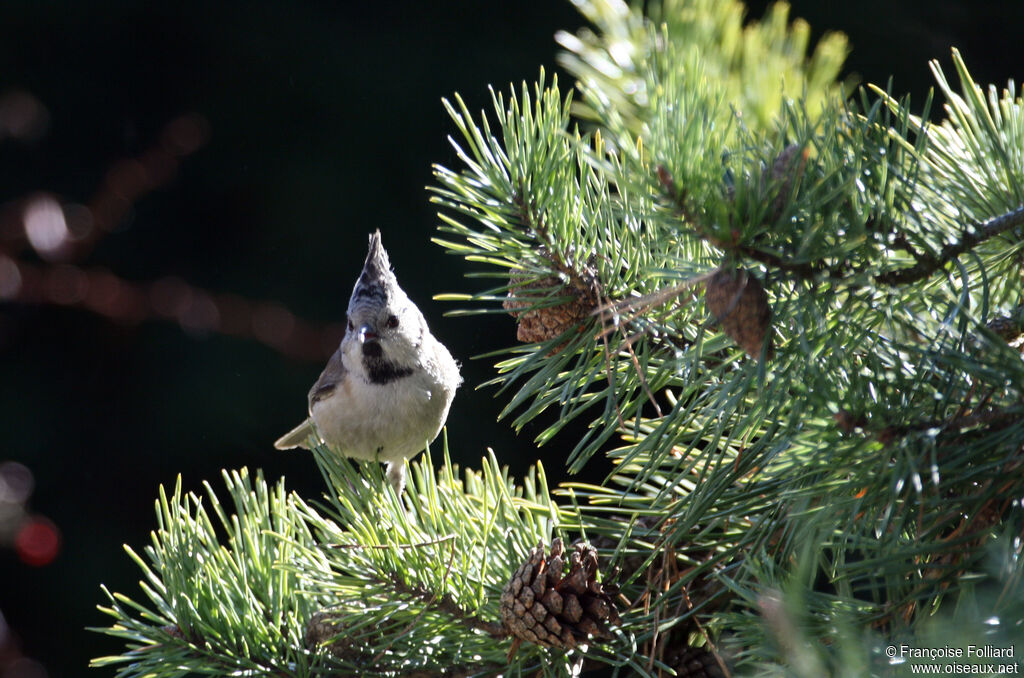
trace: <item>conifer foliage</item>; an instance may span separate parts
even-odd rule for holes
[[[943,121],[930,123],[931,99],[916,109],[884,87],[850,88],[837,80],[847,46],[841,35],[827,34],[809,54],[809,28],[777,3],[761,21],[744,21],[743,5],[729,0],[675,0],[627,5],[618,0],[578,0],[590,28],[560,35],[561,65],[577,82],[572,95],[542,71],[536,83],[493,93],[493,110],[473,113],[457,95],[448,102],[459,165],[434,169],[443,248],[474,263],[490,287],[446,296],[466,312],[510,312],[510,348],[496,363],[495,387],[513,427],[544,420],[537,456],[575,471],[609,459],[614,469],[601,484],[569,483],[550,489],[540,463],[523,480],[510,479],[494,456],[461,473],[447,458],[412,462],[412,482],[400,499],[387,489],[377,465],[352,463],[316,449],[328,489],[324,503],[311,503],[244,471],[226,474],[228,503],[208,486],[205,501],[178,488],[158,502],[159,527],[143,553],[129,552],[144,572],[144,603],[110,593],[108,633],[125,639],[126,652],[94,663],[116,665],[120,676],[238,675],[561,675],[603,667],[623,675],[859,675],[890,669],[882,648],[894,642],[1007,644],[1024,623],[1024,505],[1024,108],[1012,82],[1004,89],[979,87],[954,51],[955,83],[933,62]],[[561,430],[572,419],[588,424],[578,440]]]

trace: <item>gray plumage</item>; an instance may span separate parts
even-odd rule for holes
[[[388,477],[398,494],[404,486],[404,462],[434,440],[445,422],[455,391],[461,382],[459,367],[446,348],[431,334],[421,313],[398,285],[378,231],[370,236],[367,258],[349,300],[347,329],[339,347],[308,394],[309,418],[274,443],[278,449],[306,447],[322,442],[339,455],[388,463]]]

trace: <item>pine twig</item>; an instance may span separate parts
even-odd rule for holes
[[[592,299],[597,299],[598,283],[593,273],[585,268],[582,272],[568,262],[555,246],[555,242],[551,235],[542,215],[537,214],[535,206],[524,198],[526,191],[525,187],[521,182],[512,199],[513,203],[517,209],[520,223],[544,243],[540,252],[554,267],[557,271],[568,277],[572,287],[586,293]]]
[[[385,544],[371,545],[354,543],[350,544],[326,544],[325,547],[336,549],[353,549],[360,550],[371,549],[375,550],[408,549],[412,549],[435,545],[455,540],[457,535],[450,534],[439,538],[427,541],[410,544]]]
[[[407,625],[406,629],[399,633],[392,636],[387,645],[373,658],[373,663],[377,664],[390,649],[396,641],[408,634],[419,622],[423,616],[434,602],[438,599],[439,595],[436,591],[432,597],[423,607],[413,620]],[[442,587],[446,584],[450,575],[455,555],[455,542],[452,538],[450,553],[442,583]]]
[[[958,242],[947,245],[935,256],[921,255],[917,264],[878,275],[874,278],[879,284],[894,285],[910,284],[926,278],[956,257],[970,250],[978,244],[1018,226],[1024,224],[1024,205],[1008,213],[979,224],[969,225],[964,229]]]
[[[879,432],[879,439],[885,441],[914,432],[938,428],[947,431],[956,431],[981,425],[988,426],[990,430],[996,430],[1010,425],[1021,420],[1022,415],[1019,407],[991,410],[958,416],[948,420],[935,420],[915,423],[899,426],[890,426]]]
[[[866,417],[842,410],[834,416],[837,426],[846,433],[850,433],[857,428],[864,429],[882,443],[888,443],[912,433],[934,429],[940,430],[944,433],[958,433],[963,429],[984,425],[993,430],[1001,429],[1021,420],[1022,416],[1020,404],[1016,406],[963,414],[963,409],[950,419],[921,421],[904,424],[897,424],[886,425],[880,428],[871,428]]]
[[[537,214],[532,204],[523,199],[525,188],[521,183],[513,199],[514,203],[519,210],[520,222],[545,242],[545,246],[541,250],[543,255],[557,270],[568,277],[572,287],[585,293],[596,302],[602,295],[600,283],[592,272],[585,269],[582,273],[568,263],[555,247],[542,216]],[[651,391],[632,345],[633,336],[625,335],[623,345],[627,351],[645,394],[653,406],[658,416],[662,416],[660,406]],[[604,344],[607,371],[611,382],[611,361],[607,338],[607,329],[603,329],[601,334]],[[619,422],[624,428],[623,417],[616,404]],[[602,304],[595,313],[608,307]],[[602,311],[602,327],[606,328],[603,321],[604,315]]]
[[[969,225],[963,229],[958,242],[947,245],[936,255],[920,253],[913,248],[903,235],[898,235],[896,244],[911,254],[916,261],[914,265],[880,274],[874,278],[877,283],[892,286],[909,284],[925,279],[956,257],[970,250],[979,244],[1011,229],[1024,224],[1024,205],[1010,212],[982,223]],[[697,236],[725,250],[745,256],[769,267],[788,271],[808,279],[822,275],[834,279],[843,279],[847,267],[843,262],[836,266],[789,261],[775,254],[739,242],[725,241],[710,235],[703,228],[699,218],[687,206],[685,190],[677,187],[673,178],[664,166],[658,166],[656,170],[665,194],[671,201],[676,212],[683,220],[692,225]]]
[[[393,574],[389,582],[398,593],[417,598],[424,601],[429,605],[436,604],[437,609],[449,615],[471,629],[483,632],[496,639],[500,640],[508,637],[509,633],[501,624],[484,620],[460,607],[449,593],[438,595],[419,585],[412,585]]]
[[[685,190],[677,186],[670,172],[663,166],[658,166],[656,170],[659,181],[664,190],[665,196],[670,200],[677,215],[692,226],[696,236],[716,246],[733,253],[739,254],[764,264],[768,267],[789,271],[808,279],[824,275],[829,278],[838,279],[844,277],[845,266],[833,267],[822,264],[814,264],[807,262],[795,262],[787,260],[773,253],[764,251],[737,241],[725,241],[710,234],[706,231],[698,216],[687,205]]]
[[[416,669],[397,673],[396,675],[402,678],[465,678],[469,676],[477,675],[482,671],[496,672],[501,670],[507,668],[504,664],[490,663],[488,664],[451,666],[442,668],[420,669]]]
[[[600,323],[603,330],[598,334],[602,342],[607,380],[609,385],[614,384],[614,374],[612,366],[611,354],[608,339],[608,334],[613,331],[618,325],[619,317],[617,313],[613,313],[610,323],[607,320],[606,312],[611,305],[611,301],[606,299],[606,303],[599,306],[595,313],[599,313]],[[619,402],[615,400],[615,409],[618,422],[620,429],[625,430],[626,426]]]

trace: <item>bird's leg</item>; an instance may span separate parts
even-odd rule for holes
[[[405,466],[403,461],[397,461],[388,463],[387,470],[387,477],[395,491],[396,495],[400,498],[404,489],[406,480],[405,475]]]

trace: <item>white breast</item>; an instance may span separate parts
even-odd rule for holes
[[[345,456],[362,459],[376,459],[383,462],[400,461],[414,456],[436,437],[445,420],[456,387],[432,376],[431,371],[419,368],[411,375],[383,385],[369,383],[361,372],[350,371],[329,397],[314,403],[311,416],[321,437],[334,449]]]

